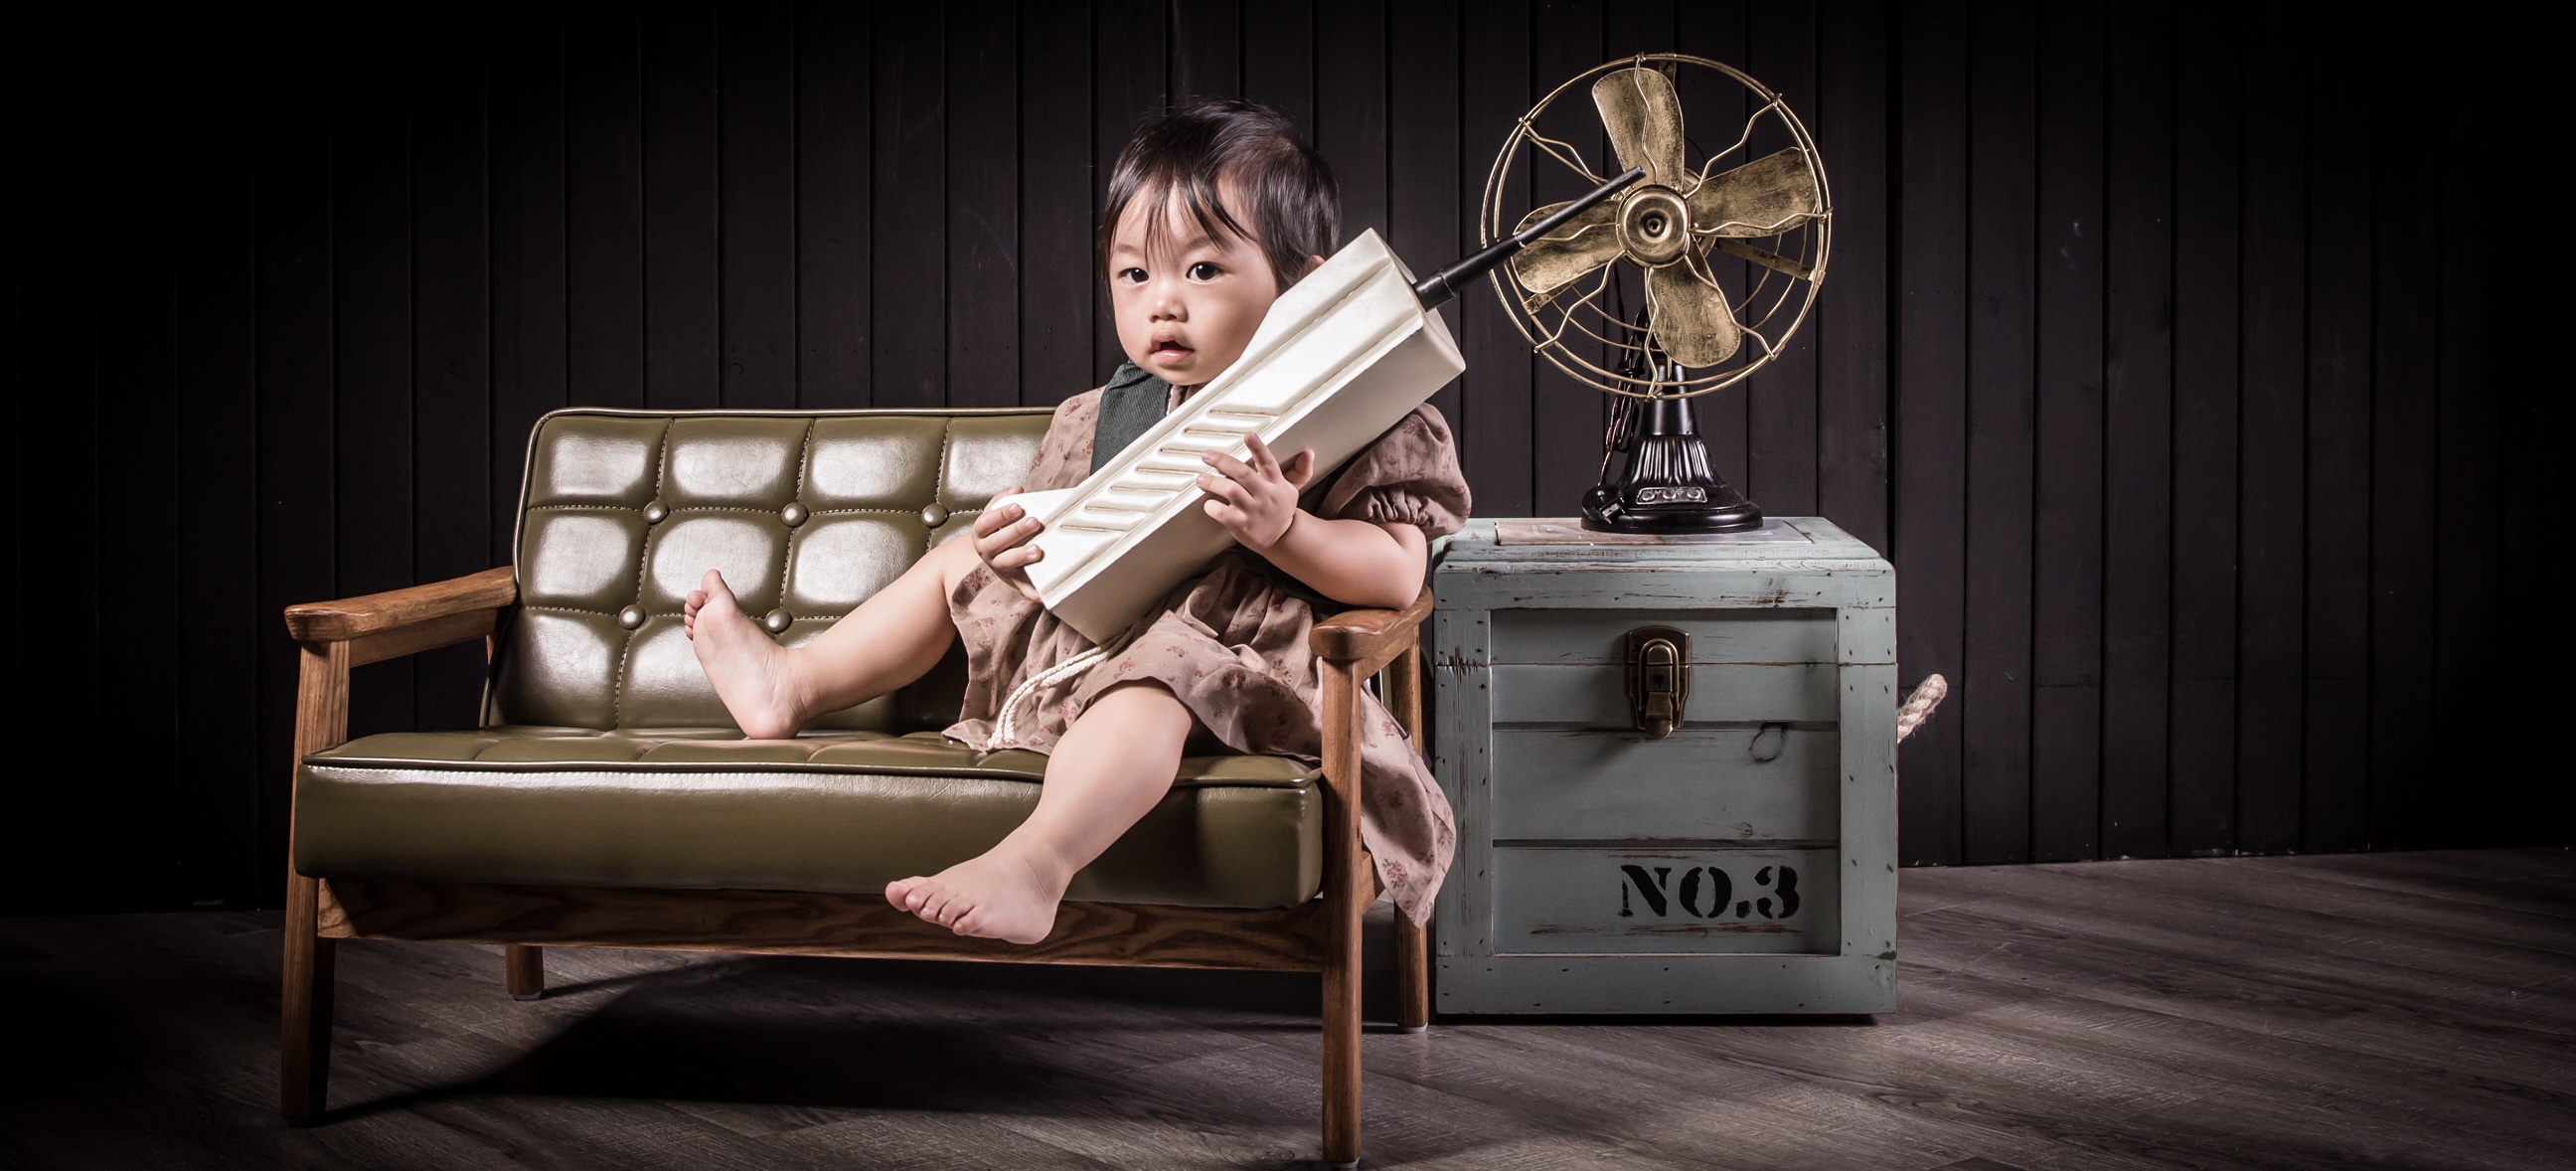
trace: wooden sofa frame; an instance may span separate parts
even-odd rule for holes
[[[543,993],[542,946],[579,946],[805,955],[1216,969],[1322,972],[1322,1132],[1325,1163],[1355,1164],[1360,1145],[1362,918],[1381,890],[1359,834],[1355,801],[1360,777],[1361,686],[1382,671],[1385,706],[1418,741],[1421,719],[1419,628],[1434,602],[1428,589],[1404,610],[1352,610],[1316,624],[1310,639],[1322,671],[1325,828],[1322,894],[1295,909],[1230,910],[1067,901],[1049,938],[1029,947],[960,936],[897,910],[875,895],[725,890],[639,890],[380,881],[328,881],[294,871],[291,831],[282,1005],[281,1106],[289,1123],[310,1124],[325,1115],[336,940],[357,938],[502,944],[507,991],[524,1000]],[[490,657],[500,614],[518,601],[513,571],[507,568],[365,597],[289,607],[285,619],[301,648],[294,751],[296,761],[345,741],[352,668],[481,638]],[[1396,915],[1398,1025],[1417,1032],[1429,1022],[1426,930]]]

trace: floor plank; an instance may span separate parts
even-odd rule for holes
[[[2576,1134],[2576,852],[2538,849],[1907,870],[1901,884],[1900,1012],[1874,1018],[1460,1018],[1419,1036],[1376,1030],[1365,1041],[1368,1166],[1432,1169],[1763,1168],[2019,1171],[2137,1168],[2556,1167]],[[277,915],[212,913],[0,919],[0,1166],[38,1168],[1137,1168],[1295,1166],[1316,1152],[1318,1104],[1314,977],[549,950],[547,998],[523,1004],[504,995],[497,947],[343,943],[331,1116],[317,1128],[285,1129],[274,1114]],[[1371,988],[1372,1013],[1389,1016],[1390,989]],[[1372,953],[1387,956],[1382,907]]]

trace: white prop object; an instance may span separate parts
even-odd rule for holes
[[[1096,643],[1107,643],[1131,626],[1150,606],[1232,544],[1231,535],[1203,510],[1207,496],[1194,485],[1210,449],[1247,459],[1246,435],[1258,434],[1283,460],[1311,448],[1318,477],[1331,473],[1463,371],[1464,359],[1439,313],[1421,307],[1409,272],[1374,231],[1366,231],[1279,297],[1239,360],[1075,488],[1025,494],[1012,498],[1045,526],[1032,543],[1045,551],[1028,572],[1049,611]]]

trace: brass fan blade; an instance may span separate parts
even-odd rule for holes
[[[1675,187],[1685,181],[1683,117],[1672,81],[1656,69],[1636,67],[1606,73],[1593,85],[1593,96],[1623,169],[1641,166],[1648,168],[1642,184]]]
[[[1616,203],[1594,206],[1527,246],[1509,260],[1516,279],[1530,293],[1527,304],[1533,310],[1547,302],[1556,291],[1582,278],[1620,256],[1623,250],[1615,227]],[[1536,209],[1526,216],[1515,233],[1565,207],[1564,202]]]
[[[1730,237],[1758,237],[1779,234],[1805,223],[1823,210],[1821,196],[1802,148],[1792,147],[1709,178],[1687,197],[1694,234]]]
[[[1724,295],[1695,254],[1688,254],[1680,261],[1651,270],[1646,281],[1653,335],[1666,353],[1683,366],[1712,367],[1731,357],[1741,345],[1742,334]]]

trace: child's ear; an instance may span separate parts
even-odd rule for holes
[[[1311,272],[1313,268],[1318,267],[1324,262],[1324,258],[1320,255],[1310,254],[1309,258],[1310,264],[1309,271]]]

